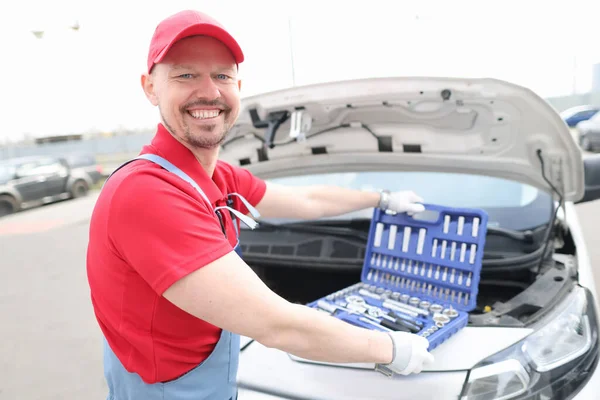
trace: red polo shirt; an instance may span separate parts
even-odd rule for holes
[[[87,259],[87,270],[92,302],[97,320],[110,346],[128,371],[138,373],[146,383],[162,382],[176,378],[196,366],[210,354],[220,336],[220,329],[185,312],[162,297],[163,292],[179,279],[232,251],[237,239],[229,212],[223,212],[227,235],[226,240],[215,213],[192,186],[174,174],[149,161],[139,160],[125,166],[107,181],[100,194],[92,214]],[[188,174],[203,190],[213,206],[225,205],[226,195],[233,192],[241,194],[254,206],[261,200],[266,188],[265,183],[244,169],[219,161],[211,179],[190,151],[173,138],[163,126],[159,124],[157,132],[150,145],[144,146],[141,152],[160,155]],[[247,214],[249,210],[233,195],[235,209]]]

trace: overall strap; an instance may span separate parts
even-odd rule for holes
[[[109,178],[118,170],[130,162],[140,159],[148,160],[157,164],[166,170],[176,175],[193,186],[211,208],[212,208],[212,204],[204,192],[192,178],[180,169],[164,158],[154,154],[144,154],[130,160],[122,165],[110,174]],[[258,222],[236,210],[227,206],[213,208],[213,212],[219,209],[227,209],[237,217],[250,228],[254,229],[258,226]],[[232,194],[238,196],[254,217],[257,219],[260,215],[256,209],[249,204],[247,200],[237,193]],[[234,225],[237,234],[237,228],[234,223]]]
[[[211,203],[208,198],[204,192],[195,181],[184,172],[180,169],[167,160],[157,155],[153,154],[144,154],[139,156],[134,159],[143,159],[151,161],[159,165],[163,168],[172,173],[173,173],[193,186],[208,204],[212,208]]]

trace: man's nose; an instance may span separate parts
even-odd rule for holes
[[[220,97],[220,91],[218,86],[211,75],[203,75],[199,81],[195,91],[196,91],[196,95],[200,98],[204,98],[212,100]]]

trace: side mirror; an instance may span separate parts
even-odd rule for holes
[[[576,203],[582,203],[600,199],[600,154],[596,155],[593,155],[583,158],[584,166],[584,170],[585,192],[584,197]]]

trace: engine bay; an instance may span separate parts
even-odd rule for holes
[[[516,231],[490,227],[487,234],[476,307],[469,315],[469,326],[524,326],[542,316],[547,306],[559,301],[570,289],[577,278],[577,268],[574,255],[575,250],[571,238],[559,221],[555,221],[549,240],[549,245],[545,246],[548,230],[546,225],[531,230]],[[298,223],[281,225],[263,224],[257,231],[242,230],[240,238],[244,259],[271,290],[293,303],[306,304],[326,295],[360,282],[370,222],[367,218],[362,220]]]

